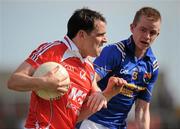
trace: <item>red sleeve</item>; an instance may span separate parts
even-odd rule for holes
[[[52,61],[55,62],[60,63],[60,62],[62,58],[62,56],[67,48],[65,45],[66,44],[61,43],[56,41],[57,42],[49,43],[45,43],[41,44],[38,48],[33,51],[32,52],[30,55],[25,61],[32,65],[35,69],[36,68],[41,64],[43,64],[43,63]]]

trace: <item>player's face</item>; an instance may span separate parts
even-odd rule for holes
[[[88,33],[87,33],[85,41],[85,46],[84,46],[86,50],[85,49],[86,55],[86,56],[90,56],[94,57],[99,56],[101,51],[101,46],[102,48],[103,44],[107,42],[107,38],[105,34],[106,34],[106,23],[103,22],[99,20],[98,20],[96,21],[95,22],[95,28],[92,32]]]
[[[156,21],[154,21],[145,16],[142,16],[137,24],[131,24],[131,31],[133,34],[133,38],[135,42],[136,46],[136,48],[139,50],[143,50],[141,51],[148,49],[153,42],[159,34],[160,30],[160,26],[161,22],[160,20]]]

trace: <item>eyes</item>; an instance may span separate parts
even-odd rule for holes
[[[106,33],[97,33],[97,35],[95,36],[100,37],[105,37],[106,35]]]
[[[141,32],[145,34],[148,34],[152,37],[158,36],[159,32],[156,30],[150,30],[144,27],[140,27],[139,30]]]

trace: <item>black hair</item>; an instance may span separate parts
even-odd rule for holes
[[[100,13],[93,10],[91,10],[87,8],[83,8],[81,9],[77,9],[70,18],[67,25],[68,33],[67,31],[67,36],[71,39],[75,37],[79,30],[83,30],[87,32],[88,33],[90,33],[94,28],[94,24],[95,20],[100,20],[106,23],[106,20]]]

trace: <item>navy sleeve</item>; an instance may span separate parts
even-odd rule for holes
[[[105,47],[104,48],[101,53],[99,57],[97,57],[94,61],[94,65],[95,71],[99,74],[101,78],[105,77],[106,75],[114,69],[115,69],[115,68],[118,64],[119,63],[121,62],[121,58],[122,58],[120,51],[118,50],[116,45],[109,45]]]
[[[152,92],[156,81],[158,77],[158,73],[159,69],[157,69],[153,72],[151,80],[149,84],[148,83],[145,91],[141,91],[139,95],[138,94],[138,98],[144,100],[148,102],[150,102],[152,98]]]

